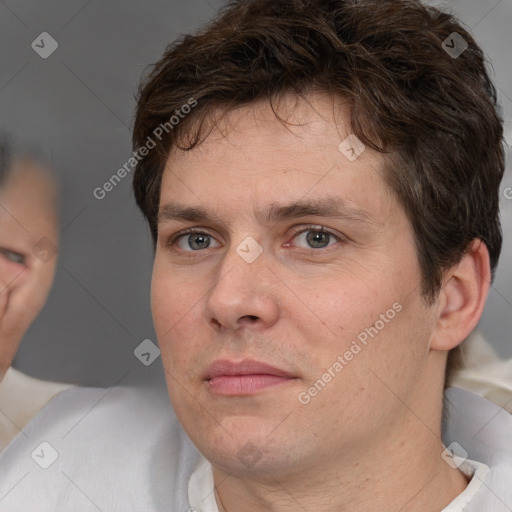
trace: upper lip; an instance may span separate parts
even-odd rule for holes
[[[247,359],[237,362],[224,359],[220,360],[216,360],[208,367],[205,379],[209,380],[216,377],[223,376],[252,375],[260,374],[273,375],[283,377],[293,377],[290,373],[263,362]]]

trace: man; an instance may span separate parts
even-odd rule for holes
[[[385,510],[436,512],[511,510],[512,418],[504,409],[465,390],[445,388],[459,364],[459,347],[480,319],[502,243],[498,215],[498,189],[504,166],[502,127],[481,52],[469,34],[450,16],[414,1],[257,0],[232,3],[215,22],[195,36],[186,36],[169,48],[140,89],[133,143],[141,158],[134,179],[136,199],[149,224],[155,244],[152,308],[172,405],[185,434],[156,398],[138,401],[116,390],[94,411],[99,395],[84,389],[55,398],[26,432],[30,443],[19,437],[0,459],[0,470],[9,469],[0,490],[0,510],[20,510],[44,496],[38,509],[199,511],[203,512]],[[46,441],[31,453],[44,460],[53,449],[47,471],[37,471],[29,459],[30,447]],[[77,399],[92,410],[82,422]]]
[[[57,237],[56,186],[52,177],[42,166],[10,145],[3,137],[0,141],[0,450],[2,450],[55,394],[69,387],[68,385],[42,381],[25,375],[9,366],[24,335],[43,307],[53,282],[57,258],[55,254]]]
[[[462,509],[462,502],[475,502],[487,510],[512,505],[504,479],[512,476],[512,460],[488,473],[490,459],[447,465],[441,442],[443,389],[460,343],[473,331],[480,317],[502,244],[498,219],[498,189],[503,171],[502,128],[480,50],[471,38],[450,16],[410,1],[350,2],[300,1],[272,2],[263,0],[236,4],[205,32],[178,42],[165,53],[141,91],[134,133],[134,145],[141,147],[190,96],[199,105],[178,124],[160,134],[158,148],[139,164],[135,178],[136,198],[152,229],[156,250],[152,289],[153,313],[172,403],[183,428],[207,460],[197,475],[203,481],[214,481],[215,494],[206,499],[211,510],[380,510],[421,510]],[[455,437],[462,454],[469,450],[461,438]],[[195,482],[198,492],[209,486]]]

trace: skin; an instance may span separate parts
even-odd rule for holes
[[[420,272],[410,222],[383,179],[384,157],[367,148],[353,163],[337,149],[347,135],[348,106],[316,92],[305,101],[285,96],[278,107],[280,115],[294,124],[284,128],[265,101],[233,110],[199,147],[187,152],[172,150],[162,180],[159,226],[152,285],[152,310],[163,359],[170,397],[180,422],[197,447],[213,465],[217,504],[220,511],[334,511],[368,512],[385,510],[440,511],[468,486],[464,475],[444,462],[440,431],[444,371],[447,351],[462,341],[474,328],[483,308],[489,285],[489,261],[486,246],[476,240],[459,264],[448,270],[436,304],[427,307],[420,293]],[[247,358],[262,361],[290,372],[295,378],[248,396],[223,396],[213,393],[204,376],[209,365],[218,358],[236,361]],[[272,204],[281,205],[307,200],[322,201],[329,197],[367,214],[366,222],[315,214],[267,222],[263,214]],[[396,302],[403,308],[306,406],[298,402],[298,395],[311,387],[346,352],[361,331],[373,325]],[[184,220],[165,215],[166,205],[177,203],[210,211],[211,220]],[[249,264],[235,251],[248,235],[261,245],[263,253]],[[324,227],[333,232],[325,247],[311,246],[304,231]],[[182,235],[190,227],[210,236],[210,247],[197,249],[198,236]],[[250,466],[237,455],[248,449],[260,457]]]
[[[0,194],[0,380],[4,375],[12,362],[23,336],[37,316],[45,303],[53,281],[57,258],[51,249],[56,250],[58,235],[58,228],[56,206],[57,194],[55,182],[48,172],[28,161],[17,161],[8,175],[7,181],[1,185]],[[47,245],[51,257],[45,262],[32,251],[42,246],[35,245],[46,237],[53,245]]]

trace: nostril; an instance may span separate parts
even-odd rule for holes
[[[221,323],[217,320],[214,317],[213,319],[212,317],[211,322],[216,328],[221,327]]]
[[[247,319],[252,322],[254,322],[258,320],[258,317],[254,315],[246,315],[240,318],[242,319],[240,320]]]

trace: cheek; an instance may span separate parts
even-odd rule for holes
[[[8,259],[4,256],[0,254],[0,293],[5,294],[11,287],[15,285],[15,281],[23,272],[26,268],[24,265],[14,262]]]
[[[304,298],[301,302],[306,306],[289,313],[295,316],[295,321],[301,324],[311,332],[320,329],[316,332],[331,339],[336,339],[341,342],[338,348],[342,348],[344,341],[350,340],[379,320],[379,316],[386,313],[400,297],[400,293],[385,283],[379,282],[372,276],[368,279],[361,279],[360,275],[349,275],[345,274],[333,279],[332,277],[316,283],[314,291],[311,290],[311,286],[306,282],[302,288],[294,290],[299,297]],[[392,316],[396,312],[392,310],[388,316]],[[306,322],[306,318],[310,319]]]
[[[425,370],[428,358],[429,341],[433,326],[432,315],[423,305],[421,299],[418,294],[402,294],[393,304],[398,307],[379,312],[371,327],[364,329],[366,343],[362,349],[361,353],[353,358],[359,368],[355,370],[363,376],[364,386],[369,389],[376,400],[376,404],[381,400],[389,400],[396,401],[396,397],[400,397],[404,402],[408,402],[418,383],[419,379]],[[383,313],[384,317],[379,316]],[[395,405],[399,406],[398,401]]]
[[[400,272],[389,267],[375,272],[339,273],[336,279],[326,279],[316,283],[313,292],[309,287],[309,299],[303,301],[308,308],[289,313],[303,334],[302,338],[307,344],[308,359],[315,371],[307,376],[314,378],[319,372],[332,367],[341,355],[343,368],[336,380],[338,384],[348,378],[355,388],[368,387],[375,378],[367,369],[371,368],[379,374],[395,374],[401,360],[414,362],[422,359],[425,352],[425,336],[417,334],[428,332],[428,320],[417,293],[411,293],[411,284],[418,278],[406,270]],[[300,289],[296,293],[308,298],[306,284]],[[413,371],[410,367],[403,372]]]
[[[313,370],[304,383],[301,398],[311,400],[300,411],[313,419],[315,429],[326,432],[322,421],[326,418],[332,419],[334,411],[339,411],[345,433],[353,427],[355,436],[370,433],[404,412],[403,402],[409,403],[427,363],[430,322],[429,315],[421,315],[421,305],[418,298],[399,297],[401,311],[389,314],[387,323],[375,325],[381,312],[385,315],[388,310],[387,300],[383,301],[383,308],[375,308],[377,314],[370,315],[372,320],[366,321],[367,310],[373,311],[367,303],[365,310],[360,310],[356,320],[349,313],[343,316],[347,325],[344,334],[336,339],[331,336],[332,343],[325,342],[324,349],[315,361]],[[318,338],[311,337],[309,341],[312,350],[319,350]],[[329,435],[338,436],[336,424],[330,424]],[[361,332],[365,336],[363,344],[358,336]],[[364,311],[364,320],[360,311]]]
[[[56,270],[57,260],[58,255],[57,254],[53,256],[51,261],[46,263],[37,270],[38,275],[37,278],[37,293],[41,308],[48,297],[53,284]]]
[[[172,273],[163,268],[159,263],[155,260],[151,289],[151,306],[154,325],[162,352],[162,357],[165,363],[171,364],[176,367],[194,347],[194,332],[200,324],[201,304],[202,293],[195,292],[194,281],[184,282],[177,279]]]
[[[177,278],[178,274],[168,269],[157,253],[153,270],[151,289],[151,306],[155,327],[159,336],[165,334],[177,322],[179,318],[184,316],[188,306],[187,295],[187,291],[193,286],[193,282],[183,286]]]

